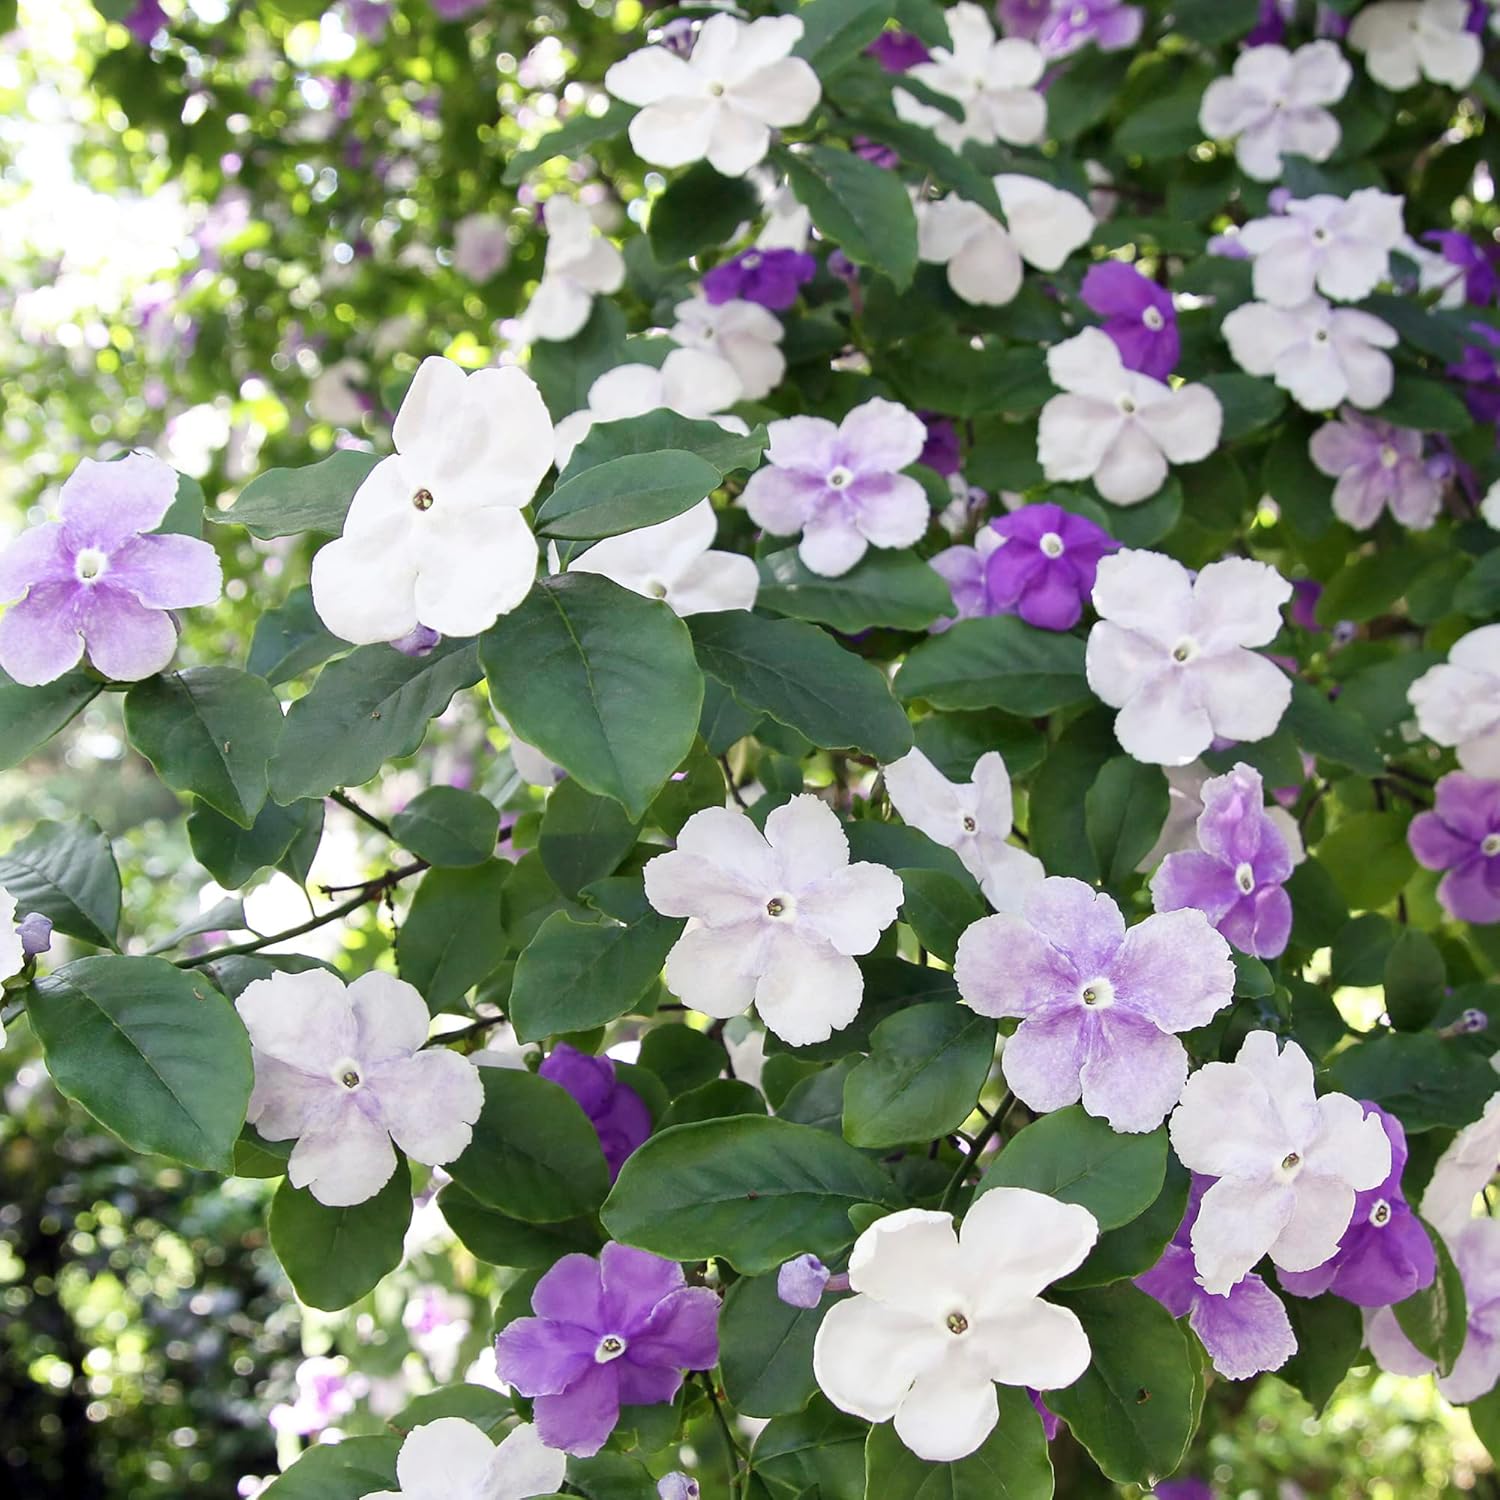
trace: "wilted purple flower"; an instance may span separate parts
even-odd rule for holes
[[[631,1153],[649,1137],[652,1126],[651,1115],[638,1094],[617,1079],[614,1064],[608,1057],[592,1057],[565,1043],[559,1042],[538,1069],[541,1076],[559,1085],[577,1102],[597,1132],[612,1182]]]
[[[535,1421],[547,1446],[586,1458],[599,1451],[616,1425],[621,1405],[651,1405],[672,1401],[687,1370],[709,1370],[718,1360],[718,1297],[707,1288],[687,1286],[681,1265],[611,1241],[596,1259],[579,1253],[564,1256],[541,1278],[531,1296],[534,1316],[517,1319],[503,1329],[497,1339],[497,1371],[501,1379],[535,1400]]]
[[[920,410],[917,414],[925,426],[927,437],[918,461],[947,479],[961,470],[961,448],[956,426],[951,420],[935,413]]]
[[[148,46],[159,30],[168,23],[169,18],[158,0],[137,0],[137,4],[121,19],[121,23],[140,46]]]
[[[1293,860],[1284,836],[1265,808],[1261,773],[1242,763],[1224,775],[1210,779],[1202,788],[1203,810],[1196,823],[1199,849],[1169,854],[1151,880],[1151,891],[1157,912],[1194,908],[1203,912],[1219,932],[1241,951],[1263,958],[1274,958],[1284,951],[1290,935],[1292,906],[1283,886],[1292,873]]]
[[[293,1404],[280,1403],[269,1412],[269,1424],[277,1431],[306,1437],[320,1432],[353,1410],[356,1398],[347,1373],[347,1362],[341,1358],[314,1357],[303,1361],[296,1373],[296,1398]]]
[[[1447,366],[1447,373],[1469,386],[1463,397],[1475,422],[1490,424],[1500,422],[1500,330],[1475,321],[1469,325],[1470,332],[1478,337],[1482,342],[1464,346],[1460,360]]]
[[[1135,1285],[1159,1302],[1176,1319],[1186,1315],[1220,1375],[1236,1381],[1278,1368],[1297,1351],[1297,1342],[1282,1302],[1259,1275],[1247,1274],[1222,1294],[1209,1293],[1199,1284],[1190,1237],[1204,1194],[1216,1179],[1194,1175],[1183,1220],[1154,1268],[1135,1279]]]
[[[1034,39],[1042,51],[1049,59],[1068,56],[1091,43],[1102,51],[1114,51],[1133,46],[1140,38],[1145,14],[1139,6],[1126,4],[1121,0],[1072,0],[1072,3],[1056,5]]]
[[[916,65],[930,61],[931,52],[917,35],[899,29],[884,30],[865,50],[867,54],[874,57],[887,73],[903,73]]]
[[[1315,1297],[1327,1291],[1361,1307],[1384,1307],[1400,1301],[1433,1282],[1436,1272],[1436,1256],[1430,1237],[1402,1195],[1401,1178],[1409,1154],[1404,1129],[1398,1119],[1369,1100],[1362,1101],[1367,1116],[1377,1115],[1391,1144],[1391,1172],[1382,1184],[1357,1194],[1353,1215],[1334,1256],[1316,1269],[1299,1272],[1281,1271],[1279,1277],[1283,1290],[1298,1297]]]
[[[1125,367],[1164,382],[1174,370],[1180,354],[1180,338],[1171,294],[1128,264],[1108,259],[1089,268],[1082,281],[1080,295],[1086,305],[1105,320],[1102,328],[1115,344]]]
[[[1457,770],[1446,775],[1437,783],[1434,809],[1419,813],[1408,827],[1408,841],[1417,861],[1427,869],[1446,871],[1436,893],[1442,905],[1454,919],[1480,925],[1500,922],[1500,780],[1486,780]]]
[[[751,302],[775,311],[785,311],[795,305],[800,287],[816,276],[817,262],[813,256],[796,250],[752,248],[744,251],[706,273],[702,280],[703,292],[709,303],[718,306],[735,300]]]
[[[53,924],[49,918],[38,912],[30,912],[17,924],[16,931],[20,941],[24,958],[31,959],[50,950]]]
[[[1500,290],[1500,253],[1493,244],[1478,244],[1467,235],[1458,230],[1441,230],[1426,232],[1422,237],[1425,241],[1437,245],[1445,259],[1462,272],[1466,300],[1473,305],[1483,306],[1493,301]]]
[[[31,528],[0,553],[0,600],[19,600],[0,619],[0,665],[16,682],[32,686],[54,681],[78,663],[86,647],[94,667],[110,678],[134,681],[166,667],[176,648],[177,630],[168,610],[214,602],[221,591],[221,569],[212,545],[190,536],[148,534],[163,521],[176,495],[177,474],[168,464],[146,454],[131,454],[115,462],[81,461],[62,489],[58,520]]]
[[[1387,507],[1398,522],[1414,530],[1430,529],[1441,508],[1441,486],[1422,462],[1423,434],[1409,428],[1397,427],[1344,406],[1335,420],[1323,424],[1309,441],[1309,454],[1316,468],[1337,480],[1333,496],[1333,509],[1337,517],[1356,530],[1370,529]]]

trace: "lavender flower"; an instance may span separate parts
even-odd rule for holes
[[[718,1297],[706,1288],[688,1286],[679,1264],[611,1241],[596,1258],[578,1254],[565,1255],[540,1279],[531,1297],[534,1316],[513,1320],[497,1338],[497,1370],[501,1378],[535,1400],[535,1422],[547,1446],[584,1457],[597,1453],[616,1426],[621,1405],[649,1405],[672,1401],[686,1370],[710,1369],[718,1360]]]
[[[1434,809],[1419,813],[1408,827],[1408,841],[1417,861],[1427,869],[1446,871],[1437,891],[1441,904],[1455,920],[1478,924],[1500,923],[1500,780],[1483,779],[1457,770],[1446,775],[1437,783]]]
[[[486,7],[490,0],[429,0],[433,11],[440,19],[449,21],[463,19]]]
[[[158,0],[138,0],[133,8],[121,18],[121,23],[141,47],[149,46],[157,32],[168,23],[169,18]]]
[[[17,924],[16,931],[24,958],[31,959],[50,950],[54,923],[40,912],[30,912]]]
[[[866,47],[866,54],[875,58],[886,72],[895,74],[904,73],[916,65],[930,61],[932,53],[917,35],[900,29],[887,29]]]
[[[1440,510],[1442,487],[1422,462],[1423,434],[1412,429],[1393,426],[1344,406],[1336,419],[1322,425],[1309,441],[1309,454],[1316,468],[1336,481],[1332,506],[1338,518],[1357,530],[1369,530],[1387,507],[1398,522],[1414,530],[1430,529]]]
[[[377,42],[383,38],[390,21],[390,0],[344,0],[343,17],[345,27],[364,41]]]
[[[305,1437],[318,1433],[352,1411],[355,1405],[355,1395],[348,1377],[347,1362],[344,1358],[313,1357],[303,1361],[296,1373],[296,1399],[294,1403],[280,1403],[269,1412],[269,1424],[277,1431]]]
[[[1112,259],[1091,266],[1081,283],[1081,299],[1092,311],[1104,318],[1103,329],[1118,347],[1124,367],[1164,382],[1174,370],[1180,355],[1180,341],[1172,295],[1131,266]]]
[[[617,1177],[625,1159],[651,1135],[652,1117],[638,1094],[617,1079],[614,1064],[608,1057],[594,1057],[560,1041],[539,1068],[540,1075],[559,1085],[577,1102],[596,1130],[612,1181]]]
[[[1492,243],[1478,244],[1466,234],[1455,229],[1423,233],[1422,239],[1438,246],[1442,256],[1457,269],[1455,275],[1461,274],[1465,298],[1471,305],[1482,306],[1494,301],[1500,292],[1500,250]]]
[[[1005,37],[1035,41],[1055,10],[1053,0],[1000,0],[994,9]]]
[[[1056,4],[1035,38],[1044,55],[1052,59],[1068,56],[1091,44],[1106,52],[1132,47],[1138,40],[1143,29],[1144,13],[1141,7],[1124,3],[1120,0],[1074,0],[1074,4]]]
[[[1469,324],[1470,332],[1478,336],[1481,342],[1464,346],[1460,360],[1447,366],[1447,373],[1467,386],[1463,397],[1475,422],[1486,424],[1500,423],[1500,330],[1478,322]]]
[[[1080,621],[1084,602],[1091,596],[1100,559],[1118,550],[1120,544],[1093,522],[1050,503],[1023,507],[989,523],[1005,543],[991,554],[984,569],[987,597],[1002,611],[1015,613],[1032,626],[1055,631],[1069,630]]]
[[[716,306],[736,300],[750,302],[775,311],[786,311],[796,303],[800,287],[816,276],[817,262],[813,256],[796,250],[776,248],[767,249],[751,248],[707,272],[702,279],[702,287],[708,302]]]
[[[777,1290],[779,1299],[788,1305],[804,1309],[818,1307],[824,1292],[832,1278],[832,1274],[819,1258],[811,1254],[804,1254],[786,1262],[778,1269]]]
[[[147,535],[163,521],[176,495],[177,475],[169,465],[149,455],[131,454],[115,462],[81,461],[62,489],[59,517],[23,534],[0,553],[0,600],[17,600],[0,620],[0,665],[16,682],[33,687],[53,681],[78,664],[86,648],[96,670],[113,679],[134,680],[154,675],[168,664],[176,648],[177,630],[168,610],[215,602],[221,591],[221,570],[215,550],[206,542],[179,534]]]
[[[1241,951],[1263,958],[1274,958],[1284,951],[1290,935],[1293,906],[1283,887],[1293,870],[1293,856],[1278,826],[1265,809],[1261,773],[1240,762],[1227,774],[1207,780],[1202,789],[1203,810],[1196,823],[1198,849],[1168,854],[1150,883],[1155,909],[1162,912],[1191,908],[1199,909],[1225,938]]]
[[[658,1481],[657,1490],[659,1500],[700,1500],[700,1487],[697,1481],[682,1471],[672,1471]]]

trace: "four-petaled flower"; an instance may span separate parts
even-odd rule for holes
[[[1404,237],[1401,197],[1373,189],[1360,189],[1343,199],[1326,193],[1287,201],[1281,213],[1253,220],[1242,227],[1237,242],[1253,259],[1253,287],[1256,297],[1275,306],[1296,307],[1308,301],[1317,291],[1336,301],[1361,301],[1388,277],[1390,253]]]
[[[1180,337],[1171,293],[1128,264],[1108,259],[1089,267],[1080,286],[1081,301],[1105,320],[1101,327],[1116,345],[1125,368],[1160,381],[1165,381],[1175,368],[1180,355]]]
[[[550,341],[566,341],[577,335],[588,321],[596,295],[614,293],[624,284],[625,264],[619,249],[600,233],[586,205],[556,194],[545,203],[547,246],[542,278],[524,316],[523,324],[530,337]]]
[[[364,1500],[522,1500],[555,1494],[565,1480],[566,1465],[564,1453],[544,1444],[535,1424],[520,1424],[497,1445],[475,1424],[460,1417],[444,1417],[413,1427],[404,1438],[396,1460],[397,1490],[371,1493]]]
[[[1408,838],[1413,854],[1426,869],[1446,871],[1438,888],[1438,899],[1453,919],[1478,925],[1500,922],[1500,780],[1483,779],[1455,770],[1437,782],[1434,808],[1417,814],[1408,827]]]
[[[1395,382],[1391,358],[1383,351],[1395,347],[1400,340],[1395,330],[1381,319],[1357,309],[1332,306],[1317,294],[1298,306],[1283,308],[1260,302],[1245,303],[1226,316],[1221,328],[1235,362],[1248,374],[1270,377],[1300,405],[1312,412],[1328,411],[1347,401],[1360,408],[1378,407],[1389,398]]]
[[[1431,528],[1441,509],[1442,487],[1423,461],[1423,434],[1412,429],[1394,426],[1346,407],[1314,433],[1309,442],[1309,455],[1320,472],[1336,479],[1332,508],[1338,518],[1356,530],[1369,530],[1387,509],[1398,522],[1416,531]]]
[[[1459,767],[1475,776],[1500,780],[1500,623],[1470,631],[1451,646],[1447,662],[1432,667],[1413,683],[1407,692],[1422,733],[1440,745],[1456,748]]]

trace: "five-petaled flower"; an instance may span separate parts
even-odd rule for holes
[[[1336,479],[1333,495],[1334,515],[1356,530],[1370,530],[1386,509],[1399,523],[1414,530],[1428,530],[1436,520],[1442,504],[1442,486],[1423,461],[1423,435],[1413,429],[1393,426],[1346,407],[1314,433],[1309,442],[1309,455],[1319,471]]]
[[[1500,623],[1479,628],[1461,637],[1450,649],[1447,662],[1432,667],[1411,685],[1407,693],[1422,733],[1440,745],[1456,748],[1459,767],[1475,776],[1500,780]]]
[[[1361,301],[1389,276],[1389,258],[1404,236],[1401,197],[1373,189],[1359,189],[1344,199],[1326,193],[1287,201],[1281,213],[1250,221],[1240,231],[1237,242],[1253,259],[1253,288],[1257,298],[1278,307],[1298,307],[1318,292],[1335,301]]]
[[[480,1427],[461,1417],[443,1417],[413,1427],[405,1436],[395,1462],[398,1490],[370,1493],[364,1500],[528,1500],[532,1497],[553,1495],[564,1482],[567,1461],[563,1453],[544,1444],[535,1424],[520,1424],[497,1445]]]
[[[1438,888],[1438,899],[1453,919],[1478,925],[1500,922],[1500,780],[1484,779],[1455,770],[1437,782],[1434,809],[1419,812],[1408,827],[1408,838],[1413,854],[1426,869],[1445,871]]]
[[[1171,292],[1153,282],[1133,266],[1113,259],[1093,264],[1084,275],[1080,290],[1081,301],[1105,320],[1101,327],[1116,345],[1125,368],[1164,382],[1173,373],[1180,356],[1180,339]]]

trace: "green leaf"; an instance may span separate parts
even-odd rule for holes
[[[494,854],[498,835],[498,814],[494,804],[479,794],[450,786],[433,786],[421,792],[390,820],[392,831],[401,844],[417,856],[438,867],[464,867],[480,865]]]
[[[750,471],[759,467],[768,439],[764,425],[747,434],[728,432],[712,420],[688,418],[662,407],[639,416],[595,424],[575,450],[559,480],[565,485],[591,470],[621,457],[655,454],[667,449],[691,453],[713,467],[721,477],[736,471]]]
[[[363,646],[323,669],[309,692],[290,707],[270,769],[271,796],[284,805],[303,797],[320,797],[338,787],[364,785],[388,762],[414,753],[425,738],[430,720],[445,710],[456,692],[475,683],[480,675],[473,642],[444,639],[427,657],[412,658],[386,645]]]
[[[284,603],[262,615],[256,623],[246,669],[274,686],[310,671],[331,657],[345,650],[347,645],[324,627],[314,608],[310,588],[304,586],[293,590]]]
[[[813,573],[801,561],[794,547],[769,554],[759,562],[760,586],[756,605],[781,615],[828,625],[846,635],[881,626],[910,631],[926,630],[935,620],[955,613],[947,582],[924,561],[907,552],[871,550],[855,568],[835,579]]]
[[[1274,1373],[1297,1389],[1320,1414],[1358,1356],[1364,1341],[1363,1323],[1359,1308],[1341,1298],[1328,1294],[1312,1299],[1289,1296],[1281,1298],[1299,1347],[1291,1359]]]
[[[1256,0],[1181,0],[1174,12],[1178,28],[1196,41],[1213,46],[1242,36],[1256,25],[1258,10]]]
[[[396,1482],[395,1466],[402,1440],[399,1436],[350,1436],[335,1444],[318,1444],[310,1447],[265,1490],[263,1500],[359,1500],[382,1489],[389,1491]]]
[[[1011,776],[1019,776],[1035,769],[1043,762],[1047,748],[1043,734],[1027,721],[993,711],[949,712],[928,715],[915,726],[916,745],[950,780],[970,780],[979,757],[992,750],[1000,753]]]
[[[515,1407],[511,1400],[496,1390],[473,1384],[460,1384],[436,1389],[412,1400],[390,1424],[403,1433],[409,1433],[412,1427],[446,1417],[460,1417],[479,1427],[489,1436],[496,1439],[502,1424],[515,1414]]]
[[[218,524],[243,526],[252,536],[263,540],[309,532],[338,537],[355,493],[380,461],[380,455],[348,449],[337,451],[321,462],[294,469],[269,469],[247,484],[228,509],[207,511],[208,519]]]
[[[469,1148],[446,1169],[478,1202],[529,1223],[559,1223],[592,1214],[604,1200],[610,1179],[595,1129],[572,1098],[556,1084],[525,1071],[490,1066],[481,1070],[486,1099]]]
[[[309,1191],[284,1180],[272,1201],[268,1226],[272,1247],[302,1303],[326,1311],[337,1311],[358,1301],[400,1264],[412,1212],[410,1169],[400,1156],[393,1176],[375,1196],[351,1207],[330,1207],[319,1202]]]
[[[537,513],[539,532],[559,539],[594,539],[617,535],[671,519],[698,504],[718,486],[721,475],[713,465],[694,454],[676,449],[616,457],[559,482]]]
[[[1430,560],[1430,554],[1411,540],[1400,547],[1381,550],[1359,557],[1332,577],[1317,602],[1316,617],[1320,624],[1331,627],[1343,620],[1364,622],[1386,612],[1400,599],[1416,576]]]
[[[315,848],[323,828],[324,808],[320,799],[296,801],[285,807],[267,801],[248,830],[204,803],[197,803],[187,820],[187,833],[195,857],[219,884],[230,890],[244,886],[261,869],[278,866],[300,839],[311,839]]]
[[[1223,412],[1222,442],[1227,443],[1269,426],[1280,417],[1286,406],[1286,396],[1271,381],[1236,372],[1208,374],[1201,383],[1209,387],[1219,399]],[[1218,4],[1220,0],[1206,0],[1211,4]]]
[[[1124,755],[1111,758],[1102,768],[1085,797],[1085,830],[1105,886],[1117,887],[1129,879],[1156,842],[1167,817],[1170,797],[1166,778],[1159,767],[1140,763]]]
[[[0,770],[8,769],[20,763],[73,720],[102,689],[103,683],[80,669],[69,672],[52,682],[38,687],[21,686],[0,670]]]
[[[603,578],[587,574],[566,574],[539,582],[523,604],[480,638],[480,651],[494,704],[522,739],[562,765],[590,791],[617,799],[634,821],[643,818],[654,796],[693,748],[702,704],[702,680],[685,626],[665,604],[640,597]]]
[[[962,879],[941,870],[918,867],[898,869],[904,892],[901,916],[913,929],[920,943],[949,965],[953,963],[958,942],[965,930],[989,913],[971,878]]]
[[[628,1158],[601,1214],[613,1238],[673,1259],[692,1260],[722,1255],[746,1276],[774,1271],[787,1258],[808,1251],[830,1260],[855,1239],[846,1211],[857,1203],[900,1204],[894,1186],[878,1166],[829,1132],[771,1117],[743,1116],[676,1126],[653,1137]]]
[[[891,13],[891,0],[810,0],[797,13],[806,28],[792,54],[809,62],[821,78],[827,78],[860,55],[865,47],[879,35]]]
[[[1167,1244],[1179,1227],[1187,1206],[1190,1173],[1170,1154],[1162,1189],[1151,1205],[1127,1223],[1103,1232],[1082,1267],[1061,1282],[1061,1286],[1069,1289],[1104,1285],[1140,1275],[1157,1264]]]
[[[693,616],[688,625],[702,670],[724,685],[748,711],[766,714],[824,748],[858,748],[884,763],[898,758],[912,746],[911,727],[879,668],[843,650],[820,628],[793,620],[768,620],[742,610]]]
[[[1061,1294],[1056,1298],[1077,1313],[1091,1342],[1092,1362],[1083,1376],[1067,1389],[1046,1393],[1047,1405],[1067,1423],[1105,1475],[1116,1482],[1149,1485],[1153,1479],[1176,1470],[1197,1423],[1194,1366],[1185,1335],[1168,1312],[1148,1296],[1123,1282],[1100,1288]]]
[[[675,1098],[658,1123],[663,1128],[711,1119],[748,1115],[764,1115],[768,1113],[765,1099],[758,1089],[743,1081],[735,1079],[716,1079]]]
[[[917,264],[917,224],[912,204],[899,174],[889,172],[850,152],[825,146],[814,146],[803,150],[778,152],[797,200],[807,208],[818,231],[839,246],[850,260],[886,275],[899,291],[910,286]]]
[[[811,1308],[794,1307],[780,1300],[775,1275],[742,1278],[729,1288],[720,1318],[721,1371],[726,1394],[738,1414],[766,1419],[801,1411],[818,1389],[812,1368],[813,1341],[830,1302]]]
[[[1476,1435],[1494,1460],[1500,1453],[1500,1387],[1469,1403],[1466,1409]]]
[[[1446,967],[1441,953],[1431,938],[1419,929],[1403,926],[1386,959],[1383,979],[1387,1013],[1397,1030],[1416,1033],[1425,1029],[1435,1017],[1444,999],[1447,980]]]
[[[144,679],[127,692],[124,703],[126,730],[133,745],[151,762],[164,782],[175,789],[195,795],[244,828],[250,829],[267,796],[267,766],[282,729],[282,715],[275,695],[263,679],[230,667],[200,667]]]
[[[706,162],[697,163],[671,181],[661,195],[652,201],[646,234],[656,262],[664,267],[680,263],[706,249],[716,248],[732,240],[739,226],[756,218],[760,211],[759,198],[746,179],[723,176]]]
[[[957,334],[932,333],[908,340],[890,374],[909,404],[968,418],[984,414],[1028,415],[1039,410],[1056,391],[1047,373],[1044,355],[1039,348],[1011,346],[992,338],[976,344]]]
[[[1450,1374],[1468,1336],[1468,1314],[1464,1284],[1443,1238],[1422,1221],[1437,1255],[1437,1273],[1433,1282],[1392,1307],[1401,1330],[1420,1352],[1435,1362],[1439,1376]]]
[[[718,1041],[685,1025],[660,1025],[647,1031],[640,1044],[639,1063],[659,1078],[671,1096],[687,1092],[719,1077],[725,1066],[726,1054]]]
[[[1054,1475],[1041,1419],[1024,1390],[1002,1385],[997,1390],[1000,1409],[999,1423],[976,1451],[957,1462],[929,1463],[915,1456],[896,1435],[893,1424],[878,1424],[871,1429],[866,1448],[866,1493],[882,1500],[1050,1500],[1054,1492]]]
[[[1309,453],[1309,434],[1300,421],[1291,421],[1283,426],[1267,451],[1261,478],[1262,488],[1276,503],[1295,531],[1304,537],[1316,539],[1327,531],[1335,519],[1331,507],[1333,481],[1315,467]]]
[[[464,1246],[480,1260],[509,1268],[546,1270],[564,1253],[598,1254],[601,1239],[586,1218],[547,1225],[528,1224],[481,1202],[458,1183],[451,1183],[439,1193],[438,1204],[447,1223]]]
[[[960,1127],[972,1111],[994,1061],[996,1027],[994,1021],[948,1001],[913,1006],[882,1021],[871,1034],[871,1055],[853,1069],[844,1082],[843,1130],[848,1142],[865,1149],[936,1139]]]
[[[775,1500],[865,1500],[864,1448],[869,1427],[866,1421],[843,1414],[820,1396],[814,1398],[805,1411],[773,1419],[756,1437],[751,1454],[753,1469]]]
[[[550,131],[535,145],[512,155],[506,164],[501,180],[505,186],[517,186],[533,170],[560,156],[575,161],[593,146],[623,134],[636,112],[636,107],[611,99],[606,109],[599,115],[579,108],[558,129]]]
[[[1474,423],[1463,401],[1455,391],[1436,381],[1402,373],[1398,375],[1393,393],[1384,405],[1371,414],[1377,419],[1398,426],[1420,431],[1450,434],[1466,432]]]
[[[121,911],[121,880],[109,840],[93,820],[81,817],[66,824],[45,821],[37,823],[29,834],[0,857],[0,885],[16,899],[18,916],[35,910],[48,917],[58,931],[102,947],[114,948]]]
[[[701,742],[694,749],[680,774],[666,784],[654,800],[646,818],[650,825],[675,838],[689,817],[702,809],[724,806],[726,794],[723,770],[708,749]]]
[[[489,860],[475,868],[434,868],[423,876],[397,938],[396,951],[401,977],[420,991],[432,1012],[461,1009],[465,993],[499,967],[509,947],[501,922],[502,895],[512,867],[502,860]]]
[[[1368,811],[1346,815],[1338,825],[1320,841],[1316,850],[1321,863],[1331,872],[1340,890],[1352,909],[1376,909],[1393,900],[1417,868],[1406,839],[1407,817],[1397,812]]]
[[[1111,714],[1097,709],[1077,718],[1054,744],[1031,782],[1028,815],[1028,829],[1032,849],[1051,875],[1067,875],[1091,881],[1098,879],[1099,870],[1086,830],[1086,797],[1100,770],[1118,751]]]
[[[1212,74],[1206,68],[1195,66],[1187,71],[1174,88],[1157,92],[1129,112],[1114,134],[1114,149],[1127,156],[1138,156],[1149,162],[1186,155],[1205,138],[1199,122],[1199,112],[1204,89]]]
[[[1010,615],[962,621],[910,651],[895,680],[896,693],[905,702],[922,700],[939,709],[996,708],[1028,717],[1038,716],[1087,698],[1090,694],[1084,675],[1084,642],[1074,636],[1037,629]]]
[[[1451,597],[1452,607],[1475,618],[1484,618],[1500,613],[1500,547],[1478,559]],[[0,704],[4,694],[0,693]]]
[[[229,1172],[251,1092],[252,1070],[249,1039],[231,1004],[203,977],[187,973],[160,958],[100,956],[81,959],[36,982],[27,1012],[43,1048],[48,1070],[58,1088],[132,1148],[211,1170]]]
[[[1400,1117],[1408,1135],[1443,1127],[1458,1129],[1478,1119],[1495,1088],[1495,1074],[1484,1057],[1426,1031],[1418,1034],[1388,1032],[1369,1035],[1331,1059],[1330,1073],[1336,1088],[1356,1098],[1372,1100]]]
[[[1165,1126],[1144,1134],[1116,1134],[1105,1121],[1087,1114],[1080,1103],[1051,1113],[1030,1124],[1007,1143],[981,1178],[976,1196],[998,1186],[1024,1187],[1088,1208],[1105,1231],[1132,1221],[1156,1200],[1164,1183],[1167,1158],[1167,1134]]]
[[[1293,681],[1291,702],[1283,719],[1283,726],[1292,732],[1300,749],[1317,757],[1343,766],[1360,775],[1379,775],[1385,769],[1385,760],[1372,733],[1359,717],[1326,697],[1320,690],[1302,681]]]
[[[629,818],[615,799],[592,796],[574,781],[564,780],[550,792],[542,819],[538,845],[543,865],[561,891],[575,897],[583,887],[611,875],[637,842],[641,824]]]

